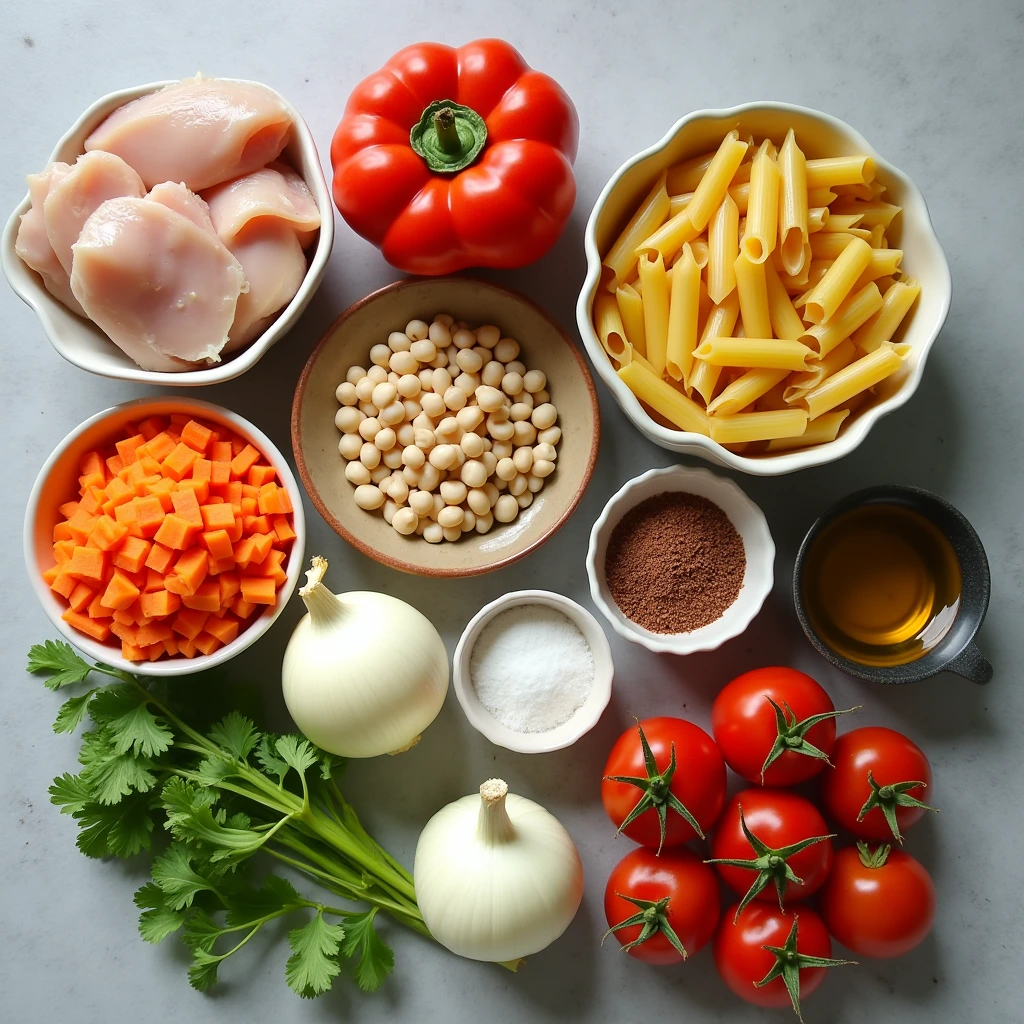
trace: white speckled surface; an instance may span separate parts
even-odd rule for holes
[[[917,396],[842,463],[788,478],[740,481],[765,510],[779,547],[775,595],[747,633],[714,654],[660,658],[613,637],[617,677],[611,706],[597,729],[572,749],[549,755],[516,755],[493,747],[469,728],[453,696],[414,752],[350,768],[345,787],[373,830],[409,864],[418,829],[436,808],[496,773],[555,812],[578,840],[588,877],[585,904],[566,936],[516,976],[450,956],[392,928],[399,969],[382,993],[365,999],[347,982],[319,1002],[299,1002],[283,985],[283,943],[260,945],[226,967],[223,986],[206,999],[188,989],[181,950],[146,946],[137,938],[131,894],[141,877],[139,865],[88,861],[74,850],[72,822],[46,802],[49,779],[74,765],[76,742],[49,732],[58,700],[22,671],[26,647],[52,633],[29,593],[18,545],[21,511],[38,466],[65,432],[93,412],[145,390],[84,375],[51,351],[28,308],[0,285],[3,357],[0,391],[8,543],[0,550],[0,613],[4,734],[0,749],[0,1018],[13,1024],[112,1021],[479,1021],[758,1021],[788,1017],[743,1006],[719,983],[708,951],[679,968],[655,971],[598,944],[603,927],[602,891],[608,872],[630,845],[613,837],[596,795],[607,747],[632,715],[683,714],[703,723],[717,688],[740,670],[781,661],[815,673],[841,706],[863,702],[862,720],[900,727],[926,748],[935,769],[934,800],[944,812],[913,830],[907,847],[934,872],[941,905],[934,935],[906,959],[836,971],[806,1006],[807,1020],[1008,1024],[1020,1020],[1022,719],[1021,660],[1024,365],[1020,341],[1024,60],[1024,11],[1017,0],[840,3],[545,2],[223,3],[2,3],[0,7],[1,212],[11,209],[58,137],[92,98],[129,84],[202,71],[267,80],[304,111],[324,154],[349,89],[400,46],[424,37],[459,43],[485,34],[509,37],[536,66],[557,77],[577,103],[582,124],[577,207],[565,236],[548,258],[522,272],[493,276],[533,295],[569,328],[583,267],[580,234],[594,196],[622,159],[656,139],[684,111],[770,97],[820,107],[850,122],[921,185],[954,274],[953,309]],[[797,629],[788,596],[789,572],[798,540],[817,513],[849,490],[889,480],[917,484],[946,496],[971,519],[989,550],[994,600],[980,639],[996,670],[987,690],[948,676],[908,689],[882,690],[842,677],[818,659]],[[550,586],[589,604],[584,567],[587,532],[604,501],[630,474],[672,462],[670,454],[641,441],[603,393],[604,443],[592,487],[570,524],[544,551],[499,574],[471,581],[431,582],[399,576],[346,549],[311,510],[310,550],[329,554],[336,582],[400,594],[433,615],[451,648],[476,608],[506,590]],[[246,377],[202,393],[254,419],[285,448],[292,386],[315,339],[345,305],[397,275],[342,223],[327,279],[300,326]],[[269,714],[280,714],[275,669],[296,607],[232,668],[262,693]]]

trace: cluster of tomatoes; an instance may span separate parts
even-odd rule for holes
[[[852,962],[832,959],[831,935],[859,956],[878,959],[903,955],[929,933],[935,913],[935,891],[929,874],[915,859],[891,845],[930,808],[922,801],[932,773],[924,753],[904,735],[886,728],[864,726],[836,737],[837,711],[825,690],[811,677],[786,667],[759,668],[738,677],[721,690],[712,709],[713,738],[695,724],[671,716],[646,719],[619,737],[608,758],[602,788],[602,803],[618,830],[639,844],[612,871],[604,897],[609,930],[632,956],[653,964],[679,963],[711,941],[718,973],[737,995],[759,1006],[791,1006],[800,1017],[800,999],[818,988],[828,967]],[[820,776],[820,806],[788,788]],[[752,785],[726,801],[726,765]],[[826,818],[853,836],[857,844],[836,848]],[[695,838],[709,839],[710,858],[705,860],[684,845]],[[718,879],[739,899],[722,911]],[[817,911],[803,901],[817,895]]]

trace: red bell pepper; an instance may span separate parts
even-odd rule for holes
[[[566,225],[576,196],[572,165],[578,145],[578,119],[573,103],[553,79],[530,68],[512,46],[498,39],[483,39],[455,48],[436,43],[421,43],[404,48],[354,89],[332,142],[333,192],[338,210],[353,229],[379,247],[388,262],[407,273],[437,275],[472,266],[511,268],[534,262],[552,246]]]

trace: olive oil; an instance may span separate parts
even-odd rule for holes
[[[960,603],[961,575],[958,560],[950,542],[933,523],[912,509],[894,504],[868,504],[839,516],[817,535],[807,556],[803,578],[803,600],[811,626],[825,644],[849,660],[871,666],[899,665],[918,659],[940,642],[952,625]]]

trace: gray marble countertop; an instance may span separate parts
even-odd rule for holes
[[[837,464],[779,479],[738,478],[764,510],[779,547],[774,594],[747,633],[712,654],[660,658],[610,635],[617,669],[613,702],[598,727],[571,749],[548,755],[516,755],[492,746],[469,727],[453,695],[419,747],[402,757],[352,765],[344,785],[372,831],[407,864],[423,821],[438,807],[496,773],[558,815],[578,841],[588,877],[584,905],[566,935],[516,976],[462,959],[389,926],[398,964],[392,980],[373,998],[342,981],[322,1000],[301,1002],[285,987],[283,934],[235,958],[211,997],[189,990],[182,950],[140,942],[131,895],[143,875],[140,864],[89,861],[74,849],[74,824],[47,802],[51,777],[74,768],[77,742],[49,731],[58,700],[24,672],[26,646],[54,633],[29,591],[20,549],[21,509],[40,465],[63,435],[87,416],[147,389],[84,374],[56,355],[29,309],[0,284],[2,455],[9,542],[0,549],[0,648],[4,734],[0,755],[0,1018],[12,1024],[112,1021],[494,1021],[757,1021],[789,1017],[743,1005],[718,981],[709,950],[676,969],[653,969],[601,946],[604,880],[631,844],[615,839],[599,804],[597,782],[609,745],[634,715],[679,714],[704,724],[718,688],[739,671],[766,664],[791,664],[815,674],[841,706],[864,704],[861,721],[904,729],[931,757],[940,814],[915,827],[907,846],[933,872],[939,895],[939,921],[927,941],[906,958],[835,971],[804,1007],[809,1022],[1006,1023],[1022,1020],[1021,758],[1024,454],[1020,239],[1024,236],[1024,13],[1018,0],[903,2],[696,3],[523,0],[503,5],[457,0],[265,3],[0,2],[0,126],[4,155],[0,202],[4,216],[24,194],[24,173],[40,169],[56,140],[94,97],[136,83],[203,72],[264,80],[289,97],[308,119],[324,157],[349,89],[400,46],[427,37],[458,43],[489,34],[505,37],[563,84],[578,106],[582,126],[576,210],[562,239],[543,261],[516,273],[489,275],[533,296],[571,331],[583,269],[582,230],[596,194],[616,167],[687,111],[770,97],[824,109],[848,121],[921,185],[954,276],[952,310],[914,401],[880,423],[856,453]],[[943,676],[910,688],[883,689],[846,678],[819,659],[800,633],[787,594],[795,546],[814,517],[835,499],[857,488],[892,480],[925,487],[947,497],[971,519],[988,549],[993,569],[992,605],[979,641],[996,669],[988,688]],[[584,560],[589,528],[609,494],[637,471],[674,462],[671,454],[640,439],[602,388],[603,442],[594,481],[570,524],[539,553],[502,572],[471,581],[427,581],[388,571],[344,545],[309,506],[309,552],[324,551],[344,589],[380,589],[429,610],[451,649],[474,610],[508,589],[555,588],[589,605]],[[287,451],[291,390],[311,346],[341,309],[398,275],[342,222],[325,281],[299,326],[245,377],[201,394],[254,419]],[[300,608],[291,605],[273,632],[231,665],[231,676],[262,690],[269,713],[280,712],[276,664]]]

